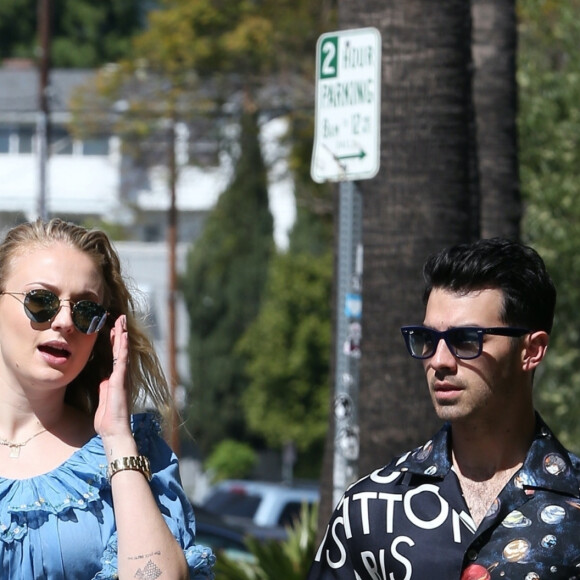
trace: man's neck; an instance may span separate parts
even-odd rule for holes
[[[452,424],[452,462],[465,500],[475,524],[479,526],[493,503],[507,483],[523,464],[532,441],[535,427],[535,417],[533,412],[527,420],[517,421],[509,425],[496,424],[491,428],[485,428],[481,425]]]
[[[452,440],[451,445],[453,463],[457,471],[465,477],[474,481],[484,481],[492,478],[497,474],[504,473],[523,463],[533,439],[536,418],[532,409],[531,412],[507,422],[496,421],[492,424],[465,422],[452,424],[451,433]]]

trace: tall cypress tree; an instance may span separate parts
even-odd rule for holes
[[[206,453],[223,438],[247,440],[249,436],[240,403],[246,384],[243,355],[236,350],[238,340],[257,315],[266,281],[269,262],[274,249],[272,216],[269,209],[267,174],[259,143],[259,129],[257,113],[244,112],[240,123],[239,156],[235,163],[235,172],[230,185],[221,195],[216,206],[209,216],[202,234],[189,254],[183,290],[190,317],[190,329],[191,403],[188,412],[190,430],[202,451]]]

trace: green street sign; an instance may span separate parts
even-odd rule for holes
[[[325,33],[318,40],[316,54],[315,132],[311,172],[312,179],[317,182],[370,179],[377,174],[380,164],[381,54],[381,36],[376,28],[362,28]]]

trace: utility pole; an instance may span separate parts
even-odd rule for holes
[[[50,126],[49,121],[50,109],[49,86],[50,64],[51,24],[52,7],[51,0],[38,0],[38,26],[39,48],[39,103],[37,121],[37,147],[39,166],[38,198],[37,216],[44,220],[48,218],[47,203],[47,173],[48,149]]]
[[[168,346],[169,378],[174,407],[172,411],[171,423],[170,444],[174,452],[179,456],[180,452],[179,429],[178,421],[179,417],[176,407],[177,403],[176,397],[179,380],[177,369],[176,354],[177,347],[176,340],[176,306],[177,284],[176,257],[177,235],[177,210],[176,203],[177,167],[175,147],[176,143],[176,123],[175,114],[172,114],[169,130],[169,173],[170,205],[168,213],[168,232],[167,237],[168,241],[169,267],[168,310]]]

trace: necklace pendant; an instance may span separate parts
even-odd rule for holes
[[[20,454],[20,446],[13,445],[15,446],[10,446],[10,452],[9,457],[12,458],[19,458]]]

